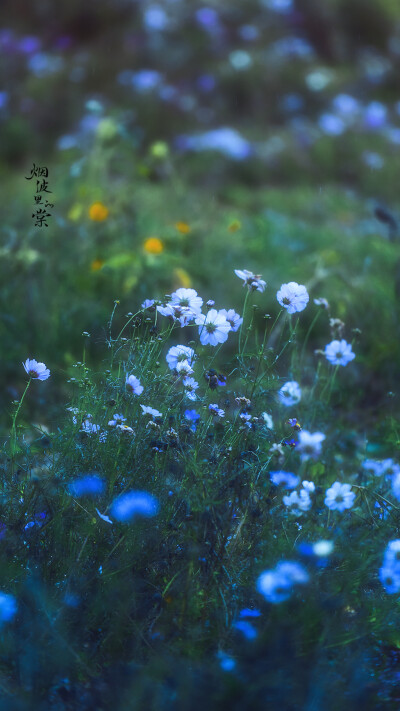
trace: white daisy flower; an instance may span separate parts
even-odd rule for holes
[[[231,330],[234,332],[238,331],[239,327],[243,322],[243,318],[232,309],[227,310],[225,309],[220,309],[219,314],[223,315],[231,326]]]
[[[320,455],[322,451],[322,443],[326,436],[320,432],[311,433],[306,430],[301,430],[299,433],[299,441],[295,449],[300,453],[302,461],[306,461],[311,458],[317,459]]]
[[[299,515],[303,512],[309,510],[312,505],[312,501],[307,490],[302,488],[300,491],[301,492],[293,491],[288,495],[283,496],[283,504],[290,509],[293,514]]]
[[[355,354],[353,353],[351,344],[347,343],[343,338],[342,340],[334,340],[325,347],[324,354],[326,358],[331,364],[345,366],[351,361],[355,358]]]
[[[34,359],[27,359],[23,365],[26,372],[32,379],[37,379],[43,381],[49,378],[50,374],[50,371],[43,362],[38,362]]]
[[[188,361],[190,365],[195,358],[195,354],[193,349],[189,347],[182,345],[178,345],[170,348],[166,356],[166,360],[170,369],[172,370],[176,369],[178,362]]]
[[[326,491],[325,504],[330,510],[337,510],[341,512],[352,507],[355,499],[355,494],[351,489],[351,484],[343,484],[337,481]]]
[[[298,404],[300,401],[302,396],[302,392],[300,387],[297,381],[289,381],[282,386],[278,392],[278,397],[281,403],[287,406],[292,406]]]
[[[196,324],[199,325],[199,332],[200,340],[203,345],[210,345],[215,346],[219,343],[223,343],[227,340],[229,331],[231,330],[231,325],[224,316],[215,309],[211,309],[206,315],[200,314],[195,319]]]
[[[279,303],[282,306],[287,310],[290,315],[296,312],[300,312],[304,310],[309,300],[309,296],[306,288],[304,285],[300,285],[295,282],[291,282],[282,285],[276,296]]]
[[[126,386],[132,393],[136,395],[140,395],[143,391],[144,389],[139,380],[136,376],[132,375],[128,375],[126,379]]]
[[[235,269],[234,271],[237,276],[244,281],[243,286],[248,286],[249,290],[257,290],[261,292],[265,290],[266,286],[266,282],[261,279],[261,275],[256,275],[252,272],[248,270],[241,270]]]

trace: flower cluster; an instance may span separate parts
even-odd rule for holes
[[[291,596],[294,586],[306,584],[309,580],[309,575],[303,566],[299,563],[288,561],[283,561],[277,565],[275,569],[265,571],[259,577],[257,581],[257,590],[263,595],[267,602],[277,604],[285,601]]]

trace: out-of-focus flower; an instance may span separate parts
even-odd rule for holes
[[[379,576],[383,586],[388,594],[395,594],[400,592],[400,539],[395,539],[397,540],[390,541],[385,551],[384,556],[383,564],[379,571]]]
[[[177,363],[176,370],[179,376],[186,378],[192,374],[194,372],[188,360],[187,359]]]
[[[304,285],[300,285],[295,282],[290,282],[286,284],[283,284],[277,294],[277,299],[280,305],[286,309],[290,315],[296,312],[300,312],[304,310],[309,300],[309,296],[306,288]]]
[[[194,410],[190,410],[189,409],[185,410],[184,415],[187,420],[192,423],[190,429],[194,432],[195,432],[197,427],[196,422],[200,419],[200,415]]]
[[[204,133],[199,135],[181,135],[176,138],[176,146],[178,150],[199,152],[206,151],[216,151],[234,160],[245,160],[252,152],[251,144],[237,131],[229,127],[221,127]]]
[[[84,432],[87,434],[94,434],[99,432],[100,430],[100,425],[99,425],[92,423],[90,419],[86,419],[82,422],[80,431]]]
[[[325,438],[325,434],[318,432],[312,433],[306,430],[301,430],[299,433],[299,441],[297,446],[297,450],[300,454],[303,462],[311,458],[317,459],[320,455],[322,451],[322,443]]]
[[[90,206],[89,211],[89,216],[92,221],[100,222],[106,220],[109,214],[109,210],[103,203],[99,202],[95,202]]]
[[[162,417],[162,413],[155,409],[148,406],[145,406],[141,404],[140,406],[142,409],[142,413],[145,414],[151,415],[153,418],[157,418]]]
[[[341,512],[352,507],[355,499],[355,494],[351,489],[351,484],[343,484],[336,481],[331,487],[327,489],[325,499],[325,505],[331,510],[337,510]]]
[[[13,595],[2,592],[0,592],[0,622],[7,622],[11,620],[14,616],[17,610],[17,603],[15,598]]]
[[[157,499],[150,494],[144,491],[131,491],[120,496],[112,502],[110,512],[114,519],[121,522],[131,522],[138,516],[151,517],[157,514],[159,509],[159,505]]]
[[[26,372],[32,379],[37,379],[43,381],[49,378],[50,374],[50,371],[43,362],[38,362],[34,359],[27,359],[23,365]]]
[[[166,358],[168,365],[171,370],[175,370],[178,363],[183,361],[188,360],[190,365],[195,358],[195,353],[193,349],[187,346],[181,345],[177,345],[170,348],[167,354]]]
[[[343,338],[342,340],[334,340],[330,343],[326,345],[324,352],[325,357],[331,364],[345,366],[355,358],[355,354],[353,353],[351,344],[347,343]]]
[[[69,493],[76,497],[87,496],[99,496],[105,491],[105,484],[104,479],[94,474],[78,478],[71,482],[68,487]]]
[[[327,135],[334,136],[338,136],[343,134],[346,129],[346,125],[342,118],[333,114],[329,113],[325,113],[320,116],[318,123],[321,130]]]
[[[301,389],[297,381],[289,381],[280,388],[277,394],[280,402],[286,406],[292,406],[297,404],[300,402],[302,395]]]
[[[274,425],[273,420],[270,414],[266,412],[264,412],[260,414],[265,424],[268,429],[272,430],[274,429]]]
[[[293,513],[297,515],[301,515],[301,513],[310,509],[312,505],[312,501],[310,497],[309,492],[305,489],[301,489],[300,492],[294,491],[290,494],[283,497],[283,502],[288,509]]]
[[[275,569],[266,571],[261,574],[257,580],[257,589],[264,597],[269,602],[276,604],[283,602],[289,598],[295,585],[302,584],[306,584],[309,580],[309,576],[305,568],[298,563],[289,561],[283,561],[277,565]]]
[[[122,424],[126,421],[126,418],[119,414],[114,414],[113,419],[109,421],[108,420],[108,425],[112,427],[115,427]]]
[[[136,395],[141,395],[144,389],[139,380],[136,376],[132,375],[128,375],[126,379],[126,386],[129,391]]]
[[[222,418],[226,415],[225,414],[224,410],[219,408],[217,404],[210,404],[208,408],[213,415]]]
[[[225,316],[213,309],[212,309],[205,315],[200,313],[195,320],[196,324],[199,325],[199,334],[202,345],[210,345],[215,346],[226,341],[231,327],[230,323],[226,320]]]
[[[161,254],[164,249],[164,245],[162,241],[157,237],[148,237],[143,244],[143,247],[146,252],[150,254]]]
[[[235,273],[238,277],[244,281],[243,286],[248,286],[249,290],[257,290],[261,292],[265,290],[266,286],[266,282],[261,279],[261,275],[256,275],[252,272],[248,270],[242,270],[234,269]]]
[[[147,299],[141,304],[141,308],[147,310],[154,310],[155,308],[155,300],[153,299]]]
[[[239,620],[233,623],[233,628],[242,633],[245,638],[250,641],[255,639],[258,635],[257,631],[251,623],[246,620]]]
[[[197,381],[193,378],[191,377],[188,377],[184,378],[183,383],[185,390],[185,395],[191,400],[196,400],[196,395],[195,391],[198,389],[199,385]]]
[[[231,326],[231,331],[236,332],[239,328],[243,322],[243,318],[232,309],[227,310],[225,309],[219,309],[219,313],[223,315]]]
[[[107,515],[103,514],[96,508],[97,509],[95,509],[99,517],[104,521],[110,524],[113,524],[113,522]]]
[[[300,481],[298,476],[290,472],[280,471],[276,471],[274,472],[270,472],[270,478],[272,482],[276,485],[283,485],[287,489],[293,489],[297,487]]]
[[[175,223],[175,227],[178,231],[180,234],[184,234],[185,235],[190,233],[191,232],[191,228],[189,224],[185,222],[183,222],[179,221]]]

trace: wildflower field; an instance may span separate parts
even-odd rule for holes
[[[400,7],[397,0],[192,0],[13,1],[3,3],[0,36],[0,171],[2,191],[0,258],[0,338],[2,362],[0,396],[0,709],[6,711],[248,711],[316,711],[397,710],[400,706],[400,239],[398,198],[400,181]]]

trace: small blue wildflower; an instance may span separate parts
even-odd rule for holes
[[[121,522],[130,522],[138,515],[146,517],[150,517],[156,515],[159,509],[159,505],[157,499],[150,494],[144,491],[130,491],[114,500],[111,506],[111,515],[117,520]]]
[[[0,622],[6,622],[12,619],[15,614],[17,610],[17,603],[15,598],[11,595],[6,593],[0,592]]]
[[[261,611],[257,609],[244,608],[240,611],[239,616],[241,618],[248,617],[255,618],[260,617],[262,613],[261,612]]]
[[[234,622],[233,626],[235,629],[242,633],[247,640],[254,640],[258,635],[257,631],[252,624],[245,620]]]
[[[99,496],[105,491],[105,481],[96,475],[88,475],[75,480],[69,484],[68,489],[70,494],[77,497],[86,496]]]
[[[194,409],[192,410],[186,409],[184,413],[185,418],[191,422],[192,423],[190,429],[194,432],[196,431],[197,427],[196,422],[200,419],[200,415]]]
[[[236,661],[230,656],[224,652],[223,651],[219,651],[217,655],[220,661],[220,665],[223,670],[228,672],[233,670],[234,669],[236,665]]]

